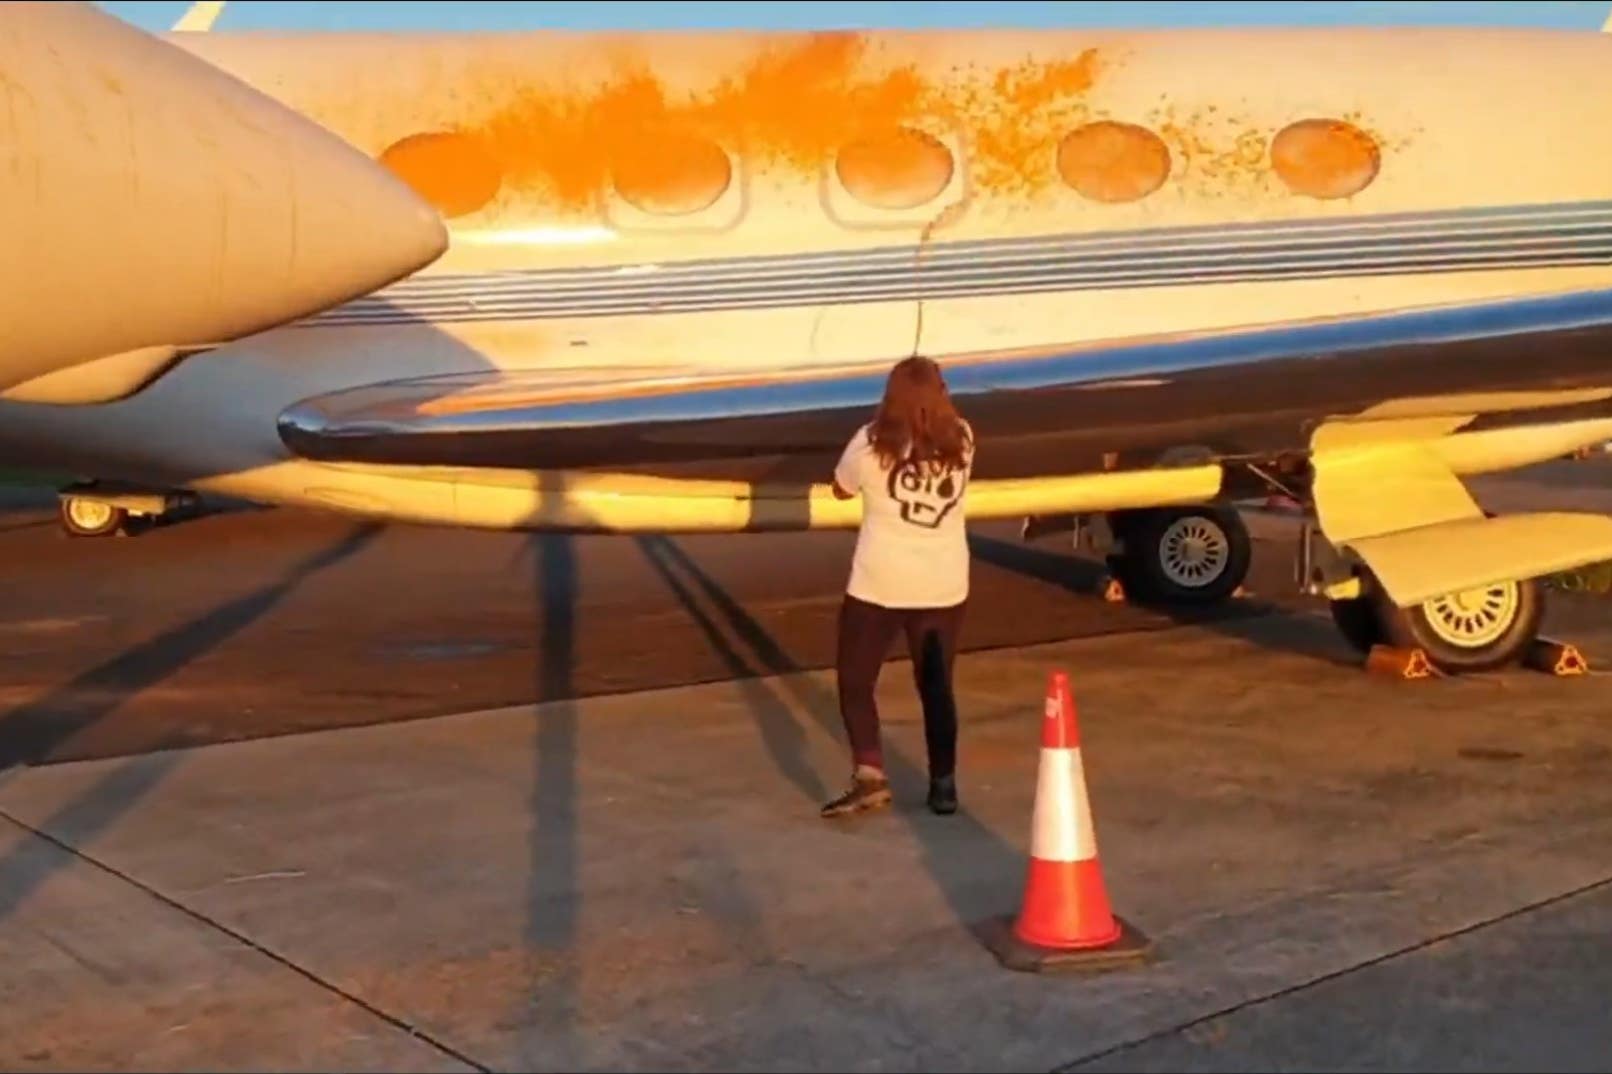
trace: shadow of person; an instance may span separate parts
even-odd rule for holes
[[[893,788],[904,798],[921,804],[896,808],[920,849],[923,864],[960,924],[972,936],[979,921],[1001,914],[1003,885],[1021,878],[1026,864],[1022,854],[969,811],[966,798],[959,813],[948,817],[931,816],[920,802],[928,785],[927,772],[899,749],[886,746],[886,768]],[[769,709],[787,713],[802,711],[826,734],[841,742],[844,736],[836,689],[800,672],[806,671],[750,613],[671,537],[645,537],[668,570],[675,569],[703,596],[742,646],[735,650],[753,675],[776,677],[757,683],[757,689],[767,695]]]
[[[657,536],[640,536],[635,540],[642,554],[695,623],[744,697],[746,710],[752,716],[773,764],[808,800],[819,801],[827,790],[810,761],[806,736],[785,700],[758,678],[767,672],[732,645],[715,620],[702,609],[691,587],[678,576],[689,561],[669,539]]]

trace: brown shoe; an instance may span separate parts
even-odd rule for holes
[[[858,775],[853,777],[850,788],[844,794],[824,805],[821,810],[821,816],[826,819],[841,817],[869,811],[889,805],[893,800],[887,779],[881,776]]]

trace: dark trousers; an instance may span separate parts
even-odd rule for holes
[[[855,763],[883,769],[879,721],[874,692],[881,666],[897,631],[905,629],[914,677],[922,705],[930,778],[954,775],[956,760],[957,717],[951,682],[956,643],[965,605],[932,609],[887,609],[846,595],[840,612],[837,663],[839,701]]]

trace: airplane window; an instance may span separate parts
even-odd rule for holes
[[[1098,202],[1117,203],[1139,200],[1159,189],[1170,175],[1172,164],[1169,149],[1158,135],[1145,128],[1131,124],[1105,120],[1084,125],[1069,133],[1059,145],[1057,156],[1058,171],[1064,182],[1084,197]]]
[[[1366,188],[1377,176],[1381,163],[1380,149],[1370,135],[1349,123],[1333,119],[1306,119],[1291,124],[1278,133],[1270,144],[1272,168],[1293,193],[1321,199],[1348,198]]]
[[[902,127],[866,137],[842,147],[836,159],[836,173],[844,189],[863,204],[879,209],[902,210],[912,209],[931,201],[945,191],[953,177],[955,165],[951,151],[938,139],[922,131]]]
[[[502,169],[497,161],[476,138],[457,132],[426,132],[403,137],[383,151],[379,160],[447,218],[466,216],[483,207],[497,195],[502,182]]]
[[[711,207],[727,191],[732,180],[732,165],[726,152],[718,145],[702,137],[683,134],[664,134],[639,141],[630,151],[619,154],[612,165],[612,180],[618,194],[628,203],[642,212],[660,216],[678,216],[696,213]]]

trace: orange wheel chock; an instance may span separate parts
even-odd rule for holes
[[[1589,672],[1589,663],[1579,650],[1573,645],[1545,638],[1537,638],[1529,647],[1524,658],[1524,666],[1558,677],[1583,676]]]
[[[1370,672],[1404,680],[1426,679],[1433,676],[1433,669],[1424,651],[1420,648],[1406,649],[1378,645],[1372,647],[1366,661],[1366,669]]]

